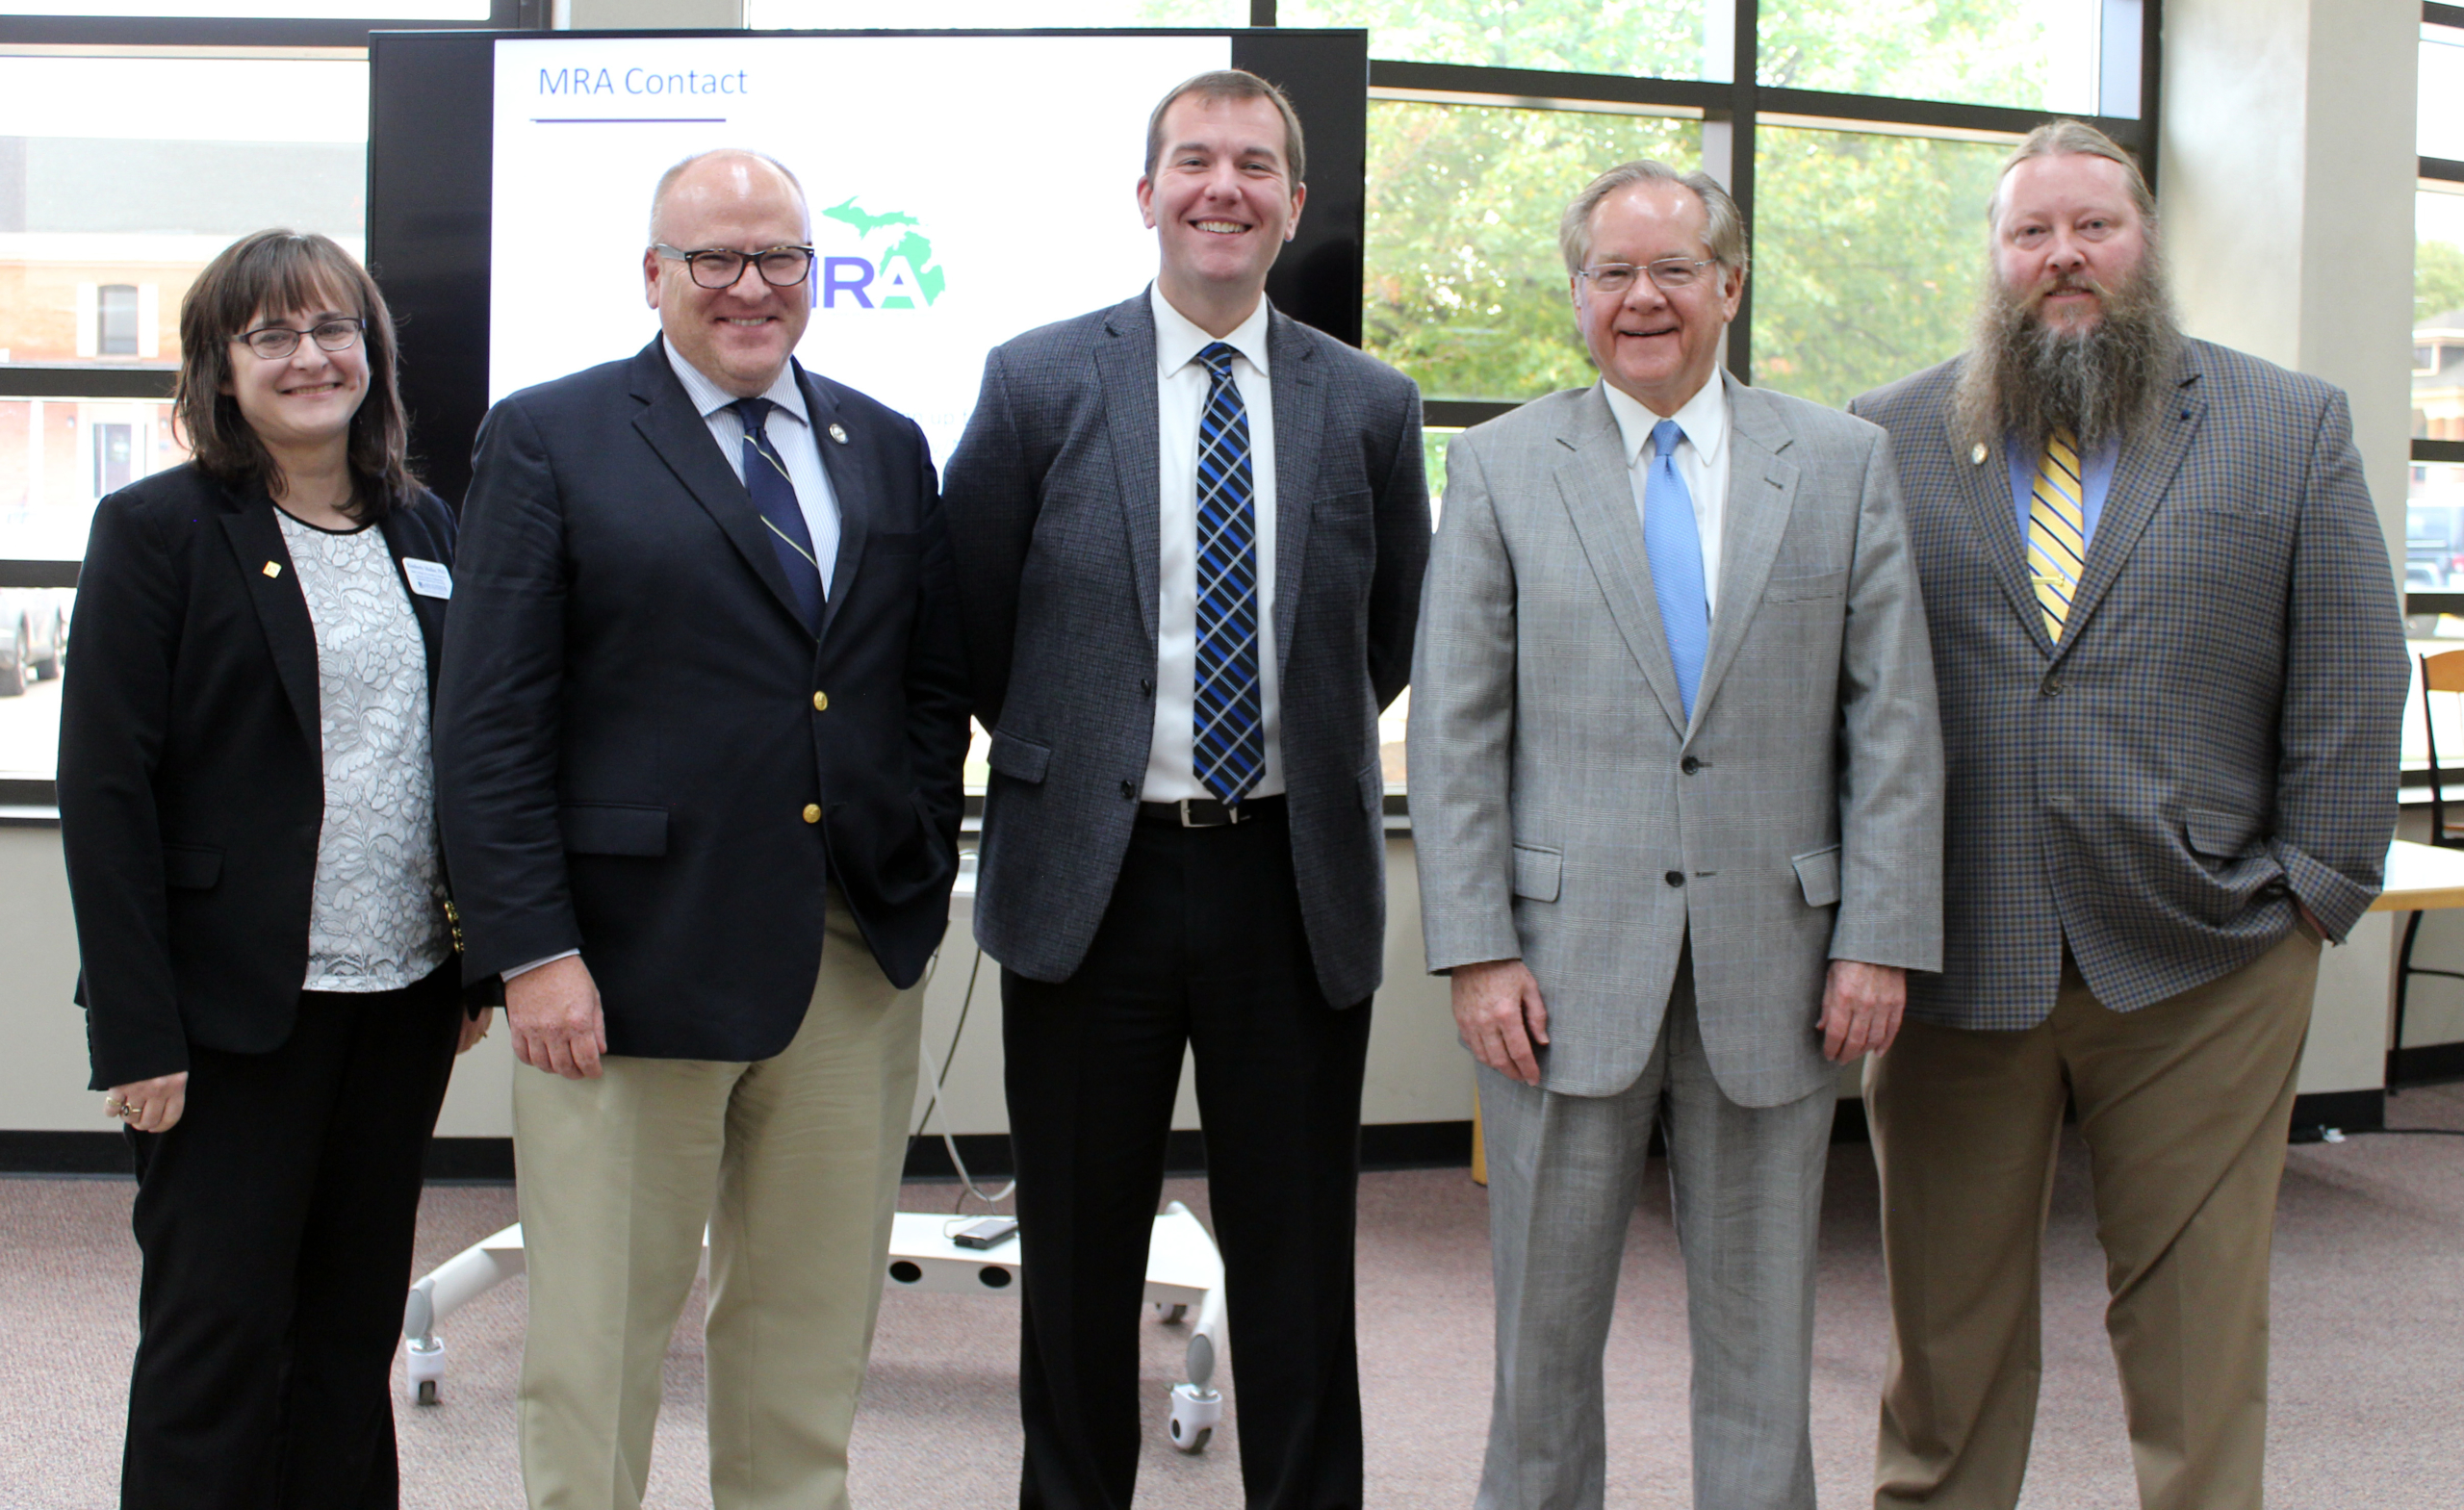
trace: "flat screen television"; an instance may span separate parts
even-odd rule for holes
[[[963,32],[378,33],[372,39],[368,257],[400,323],[401,382],[423,473],[446,499],[459,502],[475,433],[489,404],[513,391],[637,350],[658,328],[644,300],[640,263],[652,190],[663,169],[697,150],[741,144],[773,155],[799,175],[814,216],[813,316],[798,359],[916,418],[943,461],[972,410],[985,352],[1019,332],[1132,296],[1152,277],[1157,252],[1134,202],[1148,111],[1174,83],[1210,68],[1245,67],[1283,86],[1304,121],[1309,200],[1268,288],[1278,308],[1356,346],[1360,337],[1368,35],[1362,30],[1276,30]]]

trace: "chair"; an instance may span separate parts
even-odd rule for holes
[[[2427,843],[2440,847],[2464,847],[2464,810],[2451,818],[2446,809],[2443,776],[2436,747],[2432,694],[2464,694],[2464,649],[2418,657],[2422,675],[2430,798],[2430,827]],[[2464,972],[2415,966],[2411,961],[2418,932],[2425,914],[2417,910],[2410,914],[2399,956],[2392,1036],[2385,1077],[2389,1095],[2396,1094],[2402,1083],[2398,1072],[2402,1052],[2409,979],[2418,974],[2464,981]]]

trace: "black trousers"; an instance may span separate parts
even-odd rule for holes
[[[1193,830],[1139,824],[1103,923],[1080,970],[1058,985],[1003,973],[1007,1093],[1017,1169],[1024,1309],[1020,1390],[1026,1449],[1019,1504],[1026,1510],[1129,1510],[1140,1450],[1139,1360],[1145,1262],[1185,1044],[1194,1051],[1216,1234],[1225,1262],[1241,1462],[1247,1504],[1260,1510],[1348,1510],[1362,1503],[1362,1444],[1354,1318],[1354,1235],[1361,1089],[1370,1025],[1368,1003],[1331,1008],[1317,986],[1298,907],[1287,829],[1280,813],[1235,827]]]
[[[167,1134],[131,1134],[139,1183],[132,1224],[144,1260],[121,1490],[123,1510],[389,1510],[399,1504],[389,1370],[400,1332],[424,1155],[449,1075],[462,1014],[453,963],[408,988],[372,994],[303,992],[293,1037],[270,1054],[234,1054],[192,1045],[184,1116]]]

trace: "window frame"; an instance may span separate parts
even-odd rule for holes
[[[371,19],[274,20],[236,17],[109,17],[64,15],[0,15],[0,52],[39,54],[59,49],[173,53],[202,56],[300,49],[366,54],[371,33],[385,30],[549,30],[552,0],[490,0],[490,15],[484,20]],[[161,369],[69,366],[0,365],[0,399],[168,401],[176,374]],[[56,781],[30,778],[0,779],[0,826],[56,825]],[[73,589],[78,583],[80,561],[0,558],[0,589]]]
[[[1751,240],[1756,224],[1756,132],[1761,121],[1844,130],[1882,125],[1915,135],[1983,132],[2017,136],[2066,115],[2093,124],[2137,156],[2152,189],[2158,178],[2155,124],[2160,108],[2162,0],[2142,0],[2137,38],[2138,115],[2118,116],[1770,87],[1758,84],[1759,0],[1732,0],[1735,49],[1731,81],[1681,80],[1381,60],[1372,55],[1369,97],[1474,105],[1505,105],[1543,109],[1608,105],[1659,108],[1699,117],[1706,125],[1706,167],[1726,184],[1742,214]],[[1750,278],[1727,337],[1727,368],[1742,382],[1752,382],[1755,286]],[[1442,428],[1468,427],[1516,408],[1513,401],[1429,400],[1424,403],[1425,423]],[[1251,25],[1275,25],[1276,0],[1251,0]],[[2099,77],[2113,78],[2118,59],[2110,36]],[[2128,7],[2105,0],[2108,14]]]
[[[370,32],[388,30],[548,30],[552,0],[491,0],[488,18],[463,21],[402,18],[272,19],[238,17],[0,15],[0,46],[73,46],[110,49],[167,47],[244,48],[366,48]]]
[[[2405,615],[2464,614],[2464,593],[2445,592],[2413,593],[2404,593]],[[2464,464],[2464,440],[2437,440],[2411,438],[2409,458],[2412,463]],[[2464,161],[2422,156],[2418,160],[2418,179],[2447,183],[2464,183]],[[2422,7],[2422,22],[2464,30],[2464,5],[2426,0]]]
[[[1729,82],[1656,78],[1372,59],[1367,85],[1369,98],[1531,108],[1643,107],[1698,117],[1706,126],[1706,166],[1728,185],[1752,234],[1756,218],[1756,136],[1759,122],[1847,130],[1876,126],[1910,135],[2020,134],[2069,113],[1770,87],[1758,85],[1759,0],[1730,0],[1734,51]],[[0,16],[0,51],[63,47],[119,49],[366,49],[374,30],[552,31],[553,0],[493,0],[487,20],[463,22],[59,16]],[[2158,178],[2155,122],[2160,118],[2162,0],[2103,0],[2102,14],[2125,28],[2107,32],[2097,76],[2108,84],[2137,71],[2137,114],[2082,115],[2137,156],[2152,187]],[[174,377],[169,371],[16,366],[0,368],[0,398],[168,399]],[[0,587],[75,587],[78,562],[0,559]],[[1728,336],[1726,366],[1744,383],[1753,380],[1754,287],[1751,279]],[[1425,422],[1440,429],[1465,427],[1506,413],[1515,402],[1441,400],[1425,404]],[[0,823],[27,805],[48,806],[53,782],[0,780]],[[1277,0],[1248,0],[1249,26],[1269,30],[1277,26]],[[2464,460],[2464,443],[2439,443],[2429,457],[2416,441],[2416,459]],[[2464,6],[2426,4],[2425,13],[2449,13],[2448,24],[2464,25]],[[2444,164],[2436,174],[2425,159],[2424,175],[2464,179],[2464,164]],[[1390,814],[1401,813],[1400,793],[1388,797]],[[2137,10],[2137,36],[2127,35],[2127,17]]]

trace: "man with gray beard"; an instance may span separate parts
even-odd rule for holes
[[[2058,120],[2030,134],[2006,164],[1989,211],[1991,268],[1971,353],[1859,398],[1851,410],[1890,432],[1929,619],[1948,766],[1943,972],[1910,976],[1907,1019],[1887,1057],[1869,1058],[1864,1088],[1880,1175],[1894,1334],[1879,1430],[1876,1506],[2014,1506],[2024,1476],[2040,1377],[2039,1253],[2065,1100],[2088,1144],[2112,1300],[2108,1313],[2143,1505],[2221,1510],[2262,1504],[2270,1233],[2322,940],[2341,940],[2376,894],[2393,820],[2406,666],[2390,565],[2338,389],[2179,333],[2164,290],[2151,192],[2127,154],[2090,126]]]

